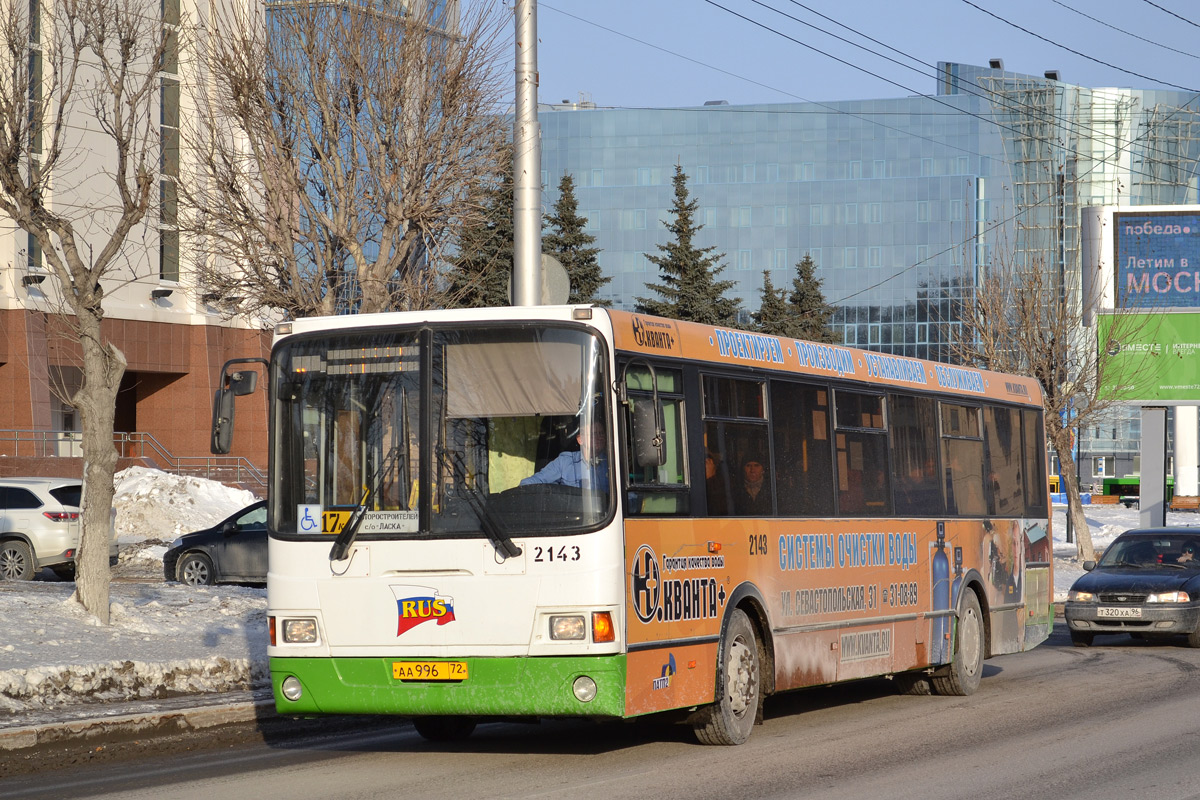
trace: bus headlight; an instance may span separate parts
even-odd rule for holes
[[[283,642],[291,644],[309,644],[317,642],[317,626],[315,618],[283,619]]]
[[[551,640],[583,640],[586,636],[585,618],[581,615],[557,615],[550,617],[549,623]]]
[[[594,699],[597,693],[597,686],[594,680],[587,676],[578,676],[573,683],[573,693],[578,700],[585,703]]]
[[[286,699],[294,702],[300,699],[303,693],[303,688],[301,682],[294,676],[290,676],[285,678],[281,685],[281,692]]]

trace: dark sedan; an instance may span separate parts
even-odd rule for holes
[[[165,579],[192,585],[208,585],[221,582],[232,583],[266,583],[268,540],[266,526],[266,501],[260,501],[244,508],[215,526],[204,530],[187,534],[173,541],[163,559]]]
[[[1087,573],[1075,581],[1069,592],[1065,612],[1072,642],[1081,648],[1091,645],[1095,636],[1103,634],[1129,634],[1137,638],[1164,637],[1186,635],[1189,646],[1200,647],[1200,528],[1156,528],[1126,531],[1111,543],[1098,562],[1084,562]]]

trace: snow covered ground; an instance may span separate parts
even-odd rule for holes
[[[53,711],[80,704],[126,700],[156,700],[184,694],[227,692],[261,687],[267,683],[265,589],[239,586],[191,587],[162,581],[162,556],[170,542],[179,534],[213,525],[254,500],[253,494],[201,479],[181,477],[143,468],[132,468],[119,473],[116,500],[120,562],[114,571],[111,626],[100,626],[72,600],[73,583],[59,581],[47,570],[33,583],[0,582],[0,728],[29,713]],[[1089,506],[1086,514],[1095,545],[1102,548],[1123,530],[1139,525],[1139,511],[1118,506]],[[1059,600],[1083,569],[1074,559],[1075,545],[1066,543],[1063,507],[1054,508],[1055,592]],[[1200,515],[1170,511],[1167,524],[1200,524]]]
[[[115,500],[120,557],[111,589],[111,626],[101,626],[72,599],[74,584],[57,578],[46,569],[32,582],[0,582],[0,728],[17,713],[50,709],[72,704],[134,699],[159,699],[175,695],[247,689],[266,682],[266,601],[264,588],[229,586],[194,588],[163,581],[162,557],[171,541],[180,534],[209,527],[257,499],[252,493],[202,479],[180,476],[135,466],[119,473]]]

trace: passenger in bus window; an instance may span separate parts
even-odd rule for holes
[[[705,468],[705,483],[708,512],[709,516],[725,516],[729,514],[728,494],[726,490],[727,483],[722,472],[722,459],[720,454],[709,451],[706,455]]]
[[[743,464],[744,483],[736,504],[738,514],[746,516],[768,516],[772,514],[772,507],[770,493],[765,480],[765,469],[761,460],[756,457],[752,457]]]
[[[564,451],[533,475],[521,480],[519,485],[553,484],[589,488],[606,493],[608,489],[608,468],[603,425],[596,424],[591,429],[578,431],[575,438],[579,445],[579,450]]]

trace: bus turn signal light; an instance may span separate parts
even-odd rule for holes
[[[594,643],[606,643],[615,641],[615,631],[612,620],[611,611],[592,612],[592,639]]]

